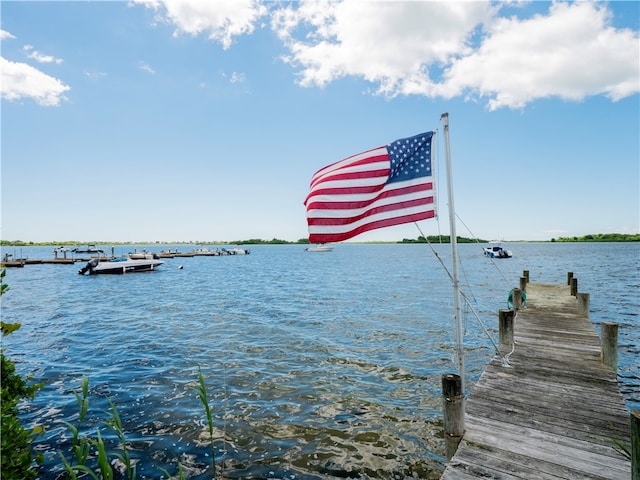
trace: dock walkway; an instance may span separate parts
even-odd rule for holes
[[[510,367],[503,367],[499,357],[494,358],[472,390],[466,403],[465,432],[458,448],[442,476],[442,480],[483,478],[504,479],[631,479],[631,462],[616,450],[615,440],[630,446],[630,417],[617,383],[617,374],[601,362],[600,340],[590,320],[578,313],[578,301],[571,293],[570,286],[528,283],[526,287],[526,308],[518,311],[514,323],[515,350],[509,358]]]

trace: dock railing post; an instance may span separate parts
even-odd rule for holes
[[[526,277],[522,276],[521,278],[520,276],[520,287],[521,291],[525,291],[526,293],[526,289],[527,281]]]
[[[578,290],[578,279],[576,278],[572,278],[571,281],[570,287],[570,291],[572,296],[577,296]]]
[[[456,374],[444,374],[442,378],[443,412],[444,426],[445,448],[447,461],[453,457],[463,436],[465,427],[464,416],[464,397],[462,393],[462,384],[461,377]]]
[[[512,347],[514,340],[514,310],[501,309],[499,312],[499,341],[500,345],[510,348]]]
[[[527,278],[526,279],[526,281],[528,284],[530,280],[529,275],[529,270],[524,270],[523,273],[523,277]]]
[[[611,322],[602,322],[601,327],[601,359],[603,363],[611,368],[615,371],[617,371],[617,346],[618,342],[617,338],[618,332],[618,324]]]
[[[578,303],[579,314],[584,317],[589,318],[590,314],[589,315],[590,305],[590,295],[587,293],[578,293],[577,297]]]
[[[515,311],[520,310],[522,307],[522,290],[518,288],[514,288],[513,291],[512,304]]]
[[[631,448],[632,480],[640,480],[640,410],[635,410],[631,412]]]
[[[573,276],[573,272],[568,272],[567,275],[567,285],[571,285],[571,283]]]

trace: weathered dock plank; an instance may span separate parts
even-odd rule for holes
[[[20,268],[24,267],[25,263],[26,262],[18,261],[4,261],[0,262],[0,268]]]
[[[45,264],[49,264],[68,265],[72,265],[81,260],[79,260],[72,258],[55,258],[53,259],[43,260],[42,259],[40,263]]]
[[[492,360],[473,389],[466,403],[465,432],[457,451],[442,474],[442,480],[483,478],[508,479],[631,479],[631,462],[616,449],[615,440],[630,445],[630,423],[629,414],[618,386],[616,373],[601,361],[600,341],[593,325],[588,318],[579,314],[578,302],[568,285],[527,284],[527,307],[518,311],[514,323],[515,348],[509,357],[510,367],[504,367],[499,357]],[[512,350],[503,346],[503,353],[507,354]]]

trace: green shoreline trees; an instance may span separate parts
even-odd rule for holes
[[[552,238],[550,242],[629,242],[640,241],[640,234],[629,234],[609,233],[604,234],[591,234],[579,237],[566,237]]]
[[[35,242],[18,240],[0,240],[0,246],[20,247],[25,246],[57,246],[64,245],[68,246],[91,245],[202,245],[260,245],[309,244],[308,238],[302,238],[295,241],[290,241],[274,238],[270,240],[258,239],[252,239],[229,241],[172,242],[157,241],[145,242],[107,242],[103,241],[87,242],[81,242],[72,240],[62,241]],[[582,236],[552,238],[541,242],[635,242],[640,241],[640,234],[600,233],[602,234],[590,234]],[[449,235],[434,236],[420,236],[415,239],[405,239],[398,241],[361,242],[364,243],[426,243],[427,239],[431,243],[449,243]],[[458,237],[458,243],[488,243],[488,240]],[[525,242],[528,240],[519,240],[516,242]],[[508,241],[512,243],[516,241]]]

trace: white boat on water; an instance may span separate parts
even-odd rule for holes
[[[250,254],[250,250],[241,247],[237,247],[235,248],[227,249],[223,248],[222,250],[223,254],[232,255],[243,255]]]
[[[212,250],[207,248],[198,248],[193,251],[194,256],[214,256],[237,255],[245,255],[250,253],[250,250],[244,248],[238,247],[236,248],[227,249],[225,248],[217,248]]]
[[[492,258],[512,258],[512,253],[510,250],[506,249],[499,244],[492,244],[491,246],[483,248],[483,252],[485,256]]]
[[[152,253],[145,250],[139,251],[137,249],[132,252],[128,253],[128,258],[133,260],[152,259],[156,255]]]
[[[77,247],[72,250],[70,250],[74,253],[97,253],[105,255],[104,254],[104,250],[98,248],[97,249],[95,245],[91,244],[90,244],[86,247]]]
[[[333,247],[334,246],[326,245],[315,245],[317,246],[307,247],[304,251],[311,252],[328,252],[332,251]]]
[[[196,256],[220,256],[222,253],[220,249],[209,249],[205,247],[201,247],[203,248],[197,248],[193,250],[193,254]]]
[[[82,275],[88,273],[89,275],[100,274],[119,274],[152,271],[164,263],[154,254],[146,254],[144,258],[133,258],[130,256],[103,261],[96,259],[90,261],[82,268],[77,272]]]

